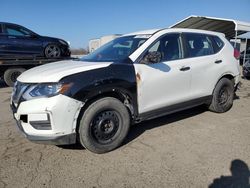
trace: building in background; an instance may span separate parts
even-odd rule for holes
[[[250,23],[231,19],[220,18],[212,17],[198,16],[192,15],[194,16],[190,16],[171,26],[170,28],[184,28],[197,29],[213,31],[224,33],[226,37],[233,45],[233,46],[241,52],[241,61],[242,65],[246,60],[249,60],[249,56],[247,52],[250,46],[249,42],[250,34]]]
[[[109,35],[101,37],[102,38],[93,39],[89,41],[89,50],[90,54],[92,52],[101,46],[111,41],[120,36],[122,35],[120,34],[112,34],[114,35]]]

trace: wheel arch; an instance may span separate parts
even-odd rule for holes
[[[76,130],[78,130],[80,121],[83,114],[88,107],[94,102],[102,98],[108,97],[112,97],[117,99],[123,103],[126,108],[127,108],[132,121],[132,124],[136,119],[136,118],[138,115],[137,102],[128,91],[123,90],[118,88],[113,88],[115,89],[102,91],[94,92],[90,92],[93,93],[93,94],[86,97],[82,99],[82,102],[84,102],[84,104],[82,108],[79,113],[76,128]]]
[[[211,101],[208,102],[208,106],[209,110],[218,113],[220,113],[228,111],[232,106],[235,94],[235,78],[233,75],[233,74],[228,73],[223,75],[222,75],[215,85],[213,91]],[[220,104],[219,99],[223,98],[220,95],[222,94],[219,94],[222,89],[222,85],[224,87],[226,86],[222,84],[227,84],[230,83],[230,87],[228,84],[225,88],[232,87],[232,90],[227,90],[226,95],[226,101],[223,102],[223,104]],[[222,81],[221,83],[222,79],[224,79],[223,82]],[[232,93],[229,92],[232,91]],[[219,91],[218,89],[219,87]]]
[[[230,80],[234,83],[235,81],[235,76],[231,73],[226,73],[222,75],[218,80],[216,84],[217,86],[217,84],[222,78],[226,78]]]
[[[218,83],[222,78],[226,78],[230,80],[234,83],[235,83],[235,76],[231,73],[226,73],[222,75],[221,75],[215,84],[213,89],[212,92],[212,96],[213,94],[215,89],[217,84],[218,84]]]

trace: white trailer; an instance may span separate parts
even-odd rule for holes
[[[89,43],[89,52],[92,52],[101,46],[111,41],[120,36],[122,35],[118,34],[113,34],[115,35],[110,35],[104,36],[100,38],[90,40]]]

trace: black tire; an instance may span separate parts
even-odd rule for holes
[[[211,103],[209,106],[209,110],[210,110],[217,113],[222,113],[227,111],[231,108],[233,104],[234,94],[234,83],[230,80],[226,78],[222,78],[217,84],[213,92],[212,102]]]
[[[15,82],[16,82],[17,77],[26,70],[23,68],[11,68],[7,69],[4,73],[4,80],[7,85],[11,87],[13,87]]]
[[[116,148],[121,145],[128,133],[130,125],[130,116],[128,110],[118,99],[110,97],[106,97],[93,102],[85,111],[81,119],[80,123],[79,130],[78,129],[80,143],[87,149],[95,153],[105,153],[115,149]]]
[[[49,46],[48,44],[44,50],[44,53],[46,58],[60,58],[61,56],[61,51],[60,47],[56,44],[49,44]]]

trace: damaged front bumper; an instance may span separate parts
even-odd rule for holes
[[[13,114],[15,120],[18,128],[26,138],[33,142],[47,144],[61,145],[72,144],[76,143],[76,127],[78,116],[82,106],[83,106],[82,102],[76,100],[63,95],[58,95],[53,97],[47,98],[41,98],[22,102],[16,106],[11,100],[11,107]]]

